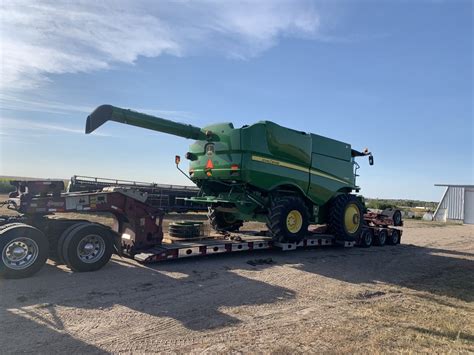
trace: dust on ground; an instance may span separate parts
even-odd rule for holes
[[[115,352],[262,352],[266,353],[420,351],[453,352],[474,352],[474,227],[466,225],[447,225],[407,220],[401,245],[380,247],[347,249],[330,247],[291,251],[264,251],[183,259],[144,266],[132,260],[115,256],[103,269],[92,273],[73,273],[63,266],[56,266],[50,261],[35,277],[19,280],[0,280],[0,353],[34,352],[47,353],[88,352],[96,353]],[[96,220],[109,223],[108,216],[99,216]],[[172,215],[171,219],[183,219],[182,215]],[[193,215],[198,220],[205,215]],[[254,223],[246,228],[259,227]]]

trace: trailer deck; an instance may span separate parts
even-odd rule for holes
[[[166,243],[134,255],[133,258],[138,261],[144,263],[149,263],[173,259],[202,256],[217,254],[247,251],[278,249],[285,251],[294,250],[298,248],[337,245],[347,247],[351,247],[355,245],[355,241],[348,241],[341,243],[336,242],[333,236],[326,234],[318,234],[310,235],[298,243],[289,243],[275,242],[269,237],[264,236],[262,232],[249,232],[247,233],[234,233],[230,236],[226,237],[210,237],[199,240],[191,241],[182,241],[170,243]]]

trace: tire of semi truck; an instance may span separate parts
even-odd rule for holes
[[[389,236],[387,240],[387,244],[392,245],[396,245],[400,243],[400,231],[396,229],[392,229],[391,231],[391,235]]]
[[[357,241],[359,238],[363,230],[363,214],[364,208],[360,200],[357,196],[350,194],[342,194],[337,196],[331,201],[329,210],[328,223],[329,231],[335,235],[336,239],[346,241]]]
[[[68,227],[63,231],[58,239],[57,244],[57,248],[56,252],[57,258],[57,263],[60,264],[66,264],[66,263],[64,259],[63,251],[64,241],[71,231],[82,225],[90,223],[90,222],[85,221],[81,221],[73,224]]]
[[[368,248],[373,244],[373,239],[374,239],[373,235],[373,231],[368,228],[366,228],[361,233],[358,245],[361,247]]]
[[[234,232],[238,231],[243,224],[243,220],[236,219],[234,215],[230,213],[220,212],[210,207],[208,210],[208,217],[211,227],[215,230],[219,232]]]
[[[0,268],[0,277],[7,278],[23,278],[31,276],[40,270],[47,260],[49,251],[49,243],[47,237],[38,229],[32,226],[22,223],[12,223],[0,227],[0,249],[1,253]]]
[[[285,197],[279,197],[274,199],[267,216],[267,226],[269,233],[273,240],[280,242],[296,243],[302,240],[308,233],[309,217],[308,209],[303,199],[297,196],[287,196]]]
[[[84,223],[70,230],[68,234],[66,235],[62,244],[62,256],[66,265],[72,270],[78,272],[86,272],[95,271],[103,267],[110,259],[113,252],[113,239],[112,232],[106,228],[98,224],[92,223]]]
[[[383,229],[379,231],[375,238],[375,245],[378,246],[383,246],[387,243],[388,235],[387,231],[384,229]]]

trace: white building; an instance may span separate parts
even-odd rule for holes
[[[462,221],[466,224],[474,224],[474,185],[459,185],[439,184],[435,184],[435,186],[442,186],[447,188],[433,216],[433,220],[442,221],[453,220]]]

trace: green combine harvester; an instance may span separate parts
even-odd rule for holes
[[[307,235],[309,224],[327,224],[329,230],[337,239],[353,241],[359,238],[364,226],[365,205],[362,197],[351,194],[360,190],[356,183],[356,171],[359,167],[354,158],[368,155],[370,165],[374,164],[372,154],[366,150],[362,152],[351,149],[349,144],[318,135],[286,128],[270,121],[262,121],[235,129],[232,123],[222,123],[200,128],[109,105],[101,105],[87,118],[86,133],[91,133],[107,121],[114,121],[195,140],[185,157],[190,161],[189,177],[200,189],[199,195],[191,200],[209,205],[209,221],[215,230],[229,232],[237,231],[245,221],[256,221],[265,222],[273,239],[280,242],[297,242]],[[178,155],[176,159],[177,166],[180,159]]]

